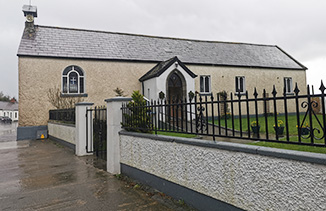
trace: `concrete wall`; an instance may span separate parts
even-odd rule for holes
[[[195,191],[245,210],[326,210],[326,155],[320,154],[276,149],[229,143],[223,143],[200,140],[176,138],[132,133],[120,132],[121,164],[167,181]],[[208,210],[216,210],[216,207],[206,208]],[[173,189],[171,194],[178,191]],[[185,203],[197,203],[193,201],[188,202]]]
[[[125,91],[125,95],[130,96],[133,90],[141,90],[141,84],[138,79],[158,63],[124,62],[105,61],[93,60],[82,60],[28,57],[19,57],[19,126],[30,126],[47,125],[49,109],[54,109],[48,101],[47,96],[48,89],[56,87],[61,88],[62,72],[67,66],[76,65],[82,68],[85,73],[85,89],[88,96],[83,101],[94,102],[95,105],[104,105],[104,100],[115,96],[114,88],[120,87]],[[283,86],[283,77],[292,77],[294,82],[298,82],[301,90],[305,90],[306,80],[305,71],[298,71],[271,69],[247,68],[225,67],[221,67],[194,65],[187,65],[187,67],[197,75],[211,75],[213,93],[225,90],[229,93],[234,91],[235,87],[235,76],[245,76],[247,88],[251,97],[253,92],[253,87],[257,87],[257,90],[261,93],[263,88],[268,89],[269,94],[274,83],[280,91]],[[199,76],[195,80],[195,90],[199,92]],[[189,85],[187,91],[193,89]],[[159,93],[153,93],[154,97]],[[166,80],[161,83],[166,83]],[[158,92],[162,90],[155,90]]]
[[[76,130],[75,125],[62,124],[62,123],[49,122],[48,125],[48,135],[55,138],[69,143],[73,145],[75,145],[76,134]]]

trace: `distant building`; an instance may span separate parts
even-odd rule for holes
[[[0,101],[0,116],[5,116],[9,117],[14,121],[18,121],[18,103],[14,100],[12,100],[9,102]]]
[[[50,88],[58,87],[61,91],[61,97],[84,97],[86,102],[92,102],[96,105],[104,105],[104,100],[115,96],[114,88],[122,88],[129,97],[134,90],[141,90],[146,98],[155,100],[159,99],[159,93],[164,93],[165,99],[188,99],[189,92],[205,95],[215,94],[222,91],[245,94],[246,89],[252,98],[255,87],[262,94],[263,89],[271,93],[274,84],[277,90],[285,90],[287,95],[293,95],[294,85],[298,83],[300,90],[306,90],[306,67],[297,61],[278,46],[242,43],[194,40],[109,32],[108,32],[34,25],[34,19],[37,15],[37,8],[33,6],[23,6],[23,12],[26,17],[25,28],[18,51],[19,73],[19,98],[20,102],[19,111],[20,118],[18,130],[18,139],[24,139],[23,134],[30,133],[25,130],[34,130],[33,135],[40,128],[46,127],[48,119],[48,110],[54,108],[47,99],[47,93]]]

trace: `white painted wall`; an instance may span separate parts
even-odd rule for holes
[[[241,152],[232,151],[209,147],[199,146],[171,141],[154,140],[149,138],[137,137],[130,135],[120,135],[120,139],[121,153],[120,157],[121,163],[125,164],[164,179],[196,191],[246,210],[326,210],[326,165],[316,164],[288,159]],[[196,140],[188,139],[183,142],[188,142],[195,141],[203,143],[203,140]],[[271,149],[270,154],[271,154],[278,149]],[[288,153],[293,155],[296,151],[289,151]],[[279,150],[283,153],[288,150]],[[214,144],[212,141],[208,144]]]
[[[76,129],[74,125],[70,125],[57,123],[53,123],[49,122],[48,125],[48,131],[49,135],[75,145],[76,131]]]
[[[183,76],[185,78],[187,90],[186,92],[187,94],[187,100],[188,98],[188,93],[191,91],[195,93],[195,79],[193,78],[179,65],[176,67],[174,63],[165,71],[158,77],[152,78],[148,80],[144,81],[144,88],[143,92],[145,97],[151,100],[155,100],[159,99],[159,92],[163,91],[166,97],[167,95],[167,89],[166,84],[167,78],[170,74],[173,71],[177,69]],[[150,89],[150,96],[148,96],[148,89]]]

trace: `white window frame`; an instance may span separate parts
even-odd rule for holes
[[[200,94],[210,94],[211,92],[211,76],[209,75],[200,75],[199,80],[200,78]],[[208,86],[208,90],[206,89],[207,83],[208,82]],[[208,81],[207,81],[206,79],[208,79]],[[203,81],[202,79],[203,77]]]
[[[293,94],[293,82],[292,77],[284,77],[283,81],[284,81],[285,94]]]
[[[75,69],[75,67],[77,66],[73,65],[68,67],[72,67],[71,68],[66,75],[64,75],[64,71],[67,69],[65,68],[62,73],[62,78],[61,82],[62,82],[61,90],[62,94],[68,95],[81,94],[87,93],[86,92],[86,88],[85,73],[82,68],[78,68],[82,71],[83,75],[81,76]],[[75,73],[77,74],[77,78],[76,80],[78,84],[77,88],[77,92],[70,92],[70,80],[69,82],[70,75],[71,73]],[[80,81],[81,77],[83,80],[83,92],[80,91],[81,84]],[[64,92],[64,85],[66,85],[67,89],[67,92]],[[64,79],[66,78],[66,84],[64,83]]]
[[[235,83],[235,94],[237,94],[240,92],[238,91],[240,88],[240,91],[241,89],[240,94],[245,94],[246,92],[246,83],[245,76],[236,76],[235,79],[236,80]],[[243,83],[242,84],[243,87],[241,87],[241,78]]]

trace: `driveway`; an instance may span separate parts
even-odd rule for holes
[[[16,141],[17,134],[17,130],[18,122],[13,122],[12,124],[4,123],[0,122],[0,142]]]
[[[183,206],[164,202],[164,199],[157,199],[144,191],[131,186],[126,182],[118,179],[114,176],[100,169],[94,167],[91,161],[92,157],[76,157],[72,150],[61,146],[49,140],[35,141],[0,142],[0,210],[4,211],[9,210],[70,210],[174,210],[188,210]]]

